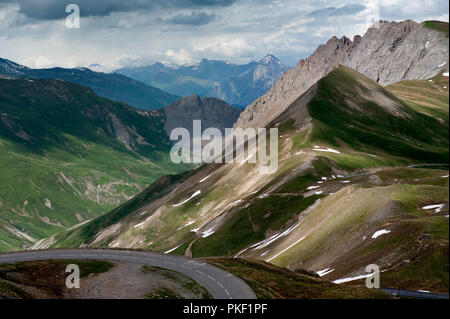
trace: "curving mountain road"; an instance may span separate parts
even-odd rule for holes
[[[190,277],[208,290],[211,295],[216,299],[256,299],[256,295],[248,285],[241,279],[226,271],[209,264],[204,261],[185,257],[145,251],[118,250],[104,249],[55,249],[53,250],[42,250],[19,252],[0,254],[0,263],[10,263],[36,260],[59,259],[91,259],[128,262],[163,268],[179,272]]]

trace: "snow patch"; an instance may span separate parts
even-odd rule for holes
[[[383,229],[378,231],[377,231],[373,234],[371,238],[374,239],[384,234],[387,234],[391,232],[390,230]]]
[[[180,247],[183,243],[181,243],[181,244],[163,253],[167,254],[175,250]]]
[[[243,161],[239,164],[239,166],[243,165],[245,163],[251,158],[255,155],[253,154],[250,155]]]
[[[154,215],[149,216],[145,221],[144,221],[140,223],[133,226],[135,228],[137,228],[143,225],[151,219]]]
[[[176,207],[177,207],[182,205],[200,194],[201,194],[201,190],[199,190],[194,193],[187,199],[182,202],[178,203],[179,204],[174,204],[171,206]]]
[[[336,150],[329,148],[324,149],[318,148],[314,148],[313,151],[328,152],[333,153],[340,154],[340,152]]]
[[[189,222],[186,224],[178,228],[177,230],[180,230],[186,227],[195,223],[196,221],[195,220],[190,222]]]
[[[373,275],[372,273],[369,274],[361,275],[353,277],[344,278],[333,281],[333,283],[338,284],[347,282],[356,280],[363,279],[369,277]]]
[[[425,210],[429,210],[434,209],[435,212],[440,212],[444,206],[446,204],[437,204],[435,205],[431,205],[423,206],[422,209]]]
[[[204,238],[208,237],[213,234],[214,234],[216,226],[213,227],[207,230],[202,233],[202,238]]]
[[[318,271],[316,271],[317,275],[320,275],[318,276],[322,277],[332,272],[333,271],[335,270],[333,269],[328,268]]]
[[[267,260],[267,262],[268,262],[274,259],[288,250],[299,243],[300,242],[306,238],[306,236],[301,237],[299,240],[298,240],[294,242],[294,243],[290,245],[286,248],[281,251]]]
[[[54,209],[52,204],[50,200],[47,198],[46,197],[44,205],[48,208],[52,210]]]
[[[199,181],[198,183],[201,183],[207,180],[211,175],[209,175]]]

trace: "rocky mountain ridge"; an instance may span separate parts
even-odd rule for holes
[[[316,82],[340,64],[346,65],[363,74],[382,85],[388,85],[402,80],[413,79],[428,79],[448,69],[448,50],[449,42],[448,37],[442,30],[430,27],[429,22],[419,23],[408,20],[399,22],[392,22],[382,21],[377,25],[370,27],[363,37],[355,36],[353,41],[344,36],[340,39],[333,37],[324,45],[319,46],[310,57],[300,60],[296,66],[284,74],[265,95],[257,99],[245,109],[236,123],[234,127],[263,127],[284,110],[286,106],[290,104]],[[448,24],[446,26],[448,34]]]

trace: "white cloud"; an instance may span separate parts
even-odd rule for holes
[[[214,38],[203,38],[199,39],[197,44],[194,45],[194,50],[200,52],[204,54],[213,54],[220,57],[225,58],[234,58],[251,53],[255,52],[255,47],[248,44],[246,40],[242,37],[234,38],[236,37],[218,37]]]
[[[187,64],[192,62],[192,58],[190,53],[184,49],[181,49],[177,51],[170,49],[168,50],[167,50],[165,54],[168,59],[169,57],[169,61],[172,61],[178,64]]]
[[[113,11],[106,15],[83,17],[83,8],[81,5],[81,29],[65,29],[64,19],[52,20],[26,18],[18,9],[17,5],[0,5],[0,38],[1,56],[30,66],[88,66],[97,62],[105,72],[128,65],[143,65],[155,62],[195,63],[203,58],[214,59],[226,59],[236,63],[242,63],[261,58],[267,53],[272,53],[293,66],[299,59],[309,55],[320,44],[325,42],[334,35],[338,37],[345,35],[349,37],[363,33],[369,25],[368,18],[374,12],[373,7],[376,2],[380,4],[380,18],[387,20],[413,19],[419,21],[430,19],[448,20],[448,2],[441,0],[430,0],[425,4],[420,0],[366,0],[362,1],[350,0],[285,0],[281,1],[237,0],[227,6],[211,7],[181,8],[167,7],[163,10],[143,10]],[[215,17],[192,26],[169,23],[175,17],[195,17],[193,11],[205,13],[197,17]],[[358,10],[357,4],[366,6],[365,10]],[[339,15],[322,15],[329,11]],[[314,16],[313,12],[319,12],[321,16]],[[123,5],[115,0],[116,6]],[[347,9],[354,13],[347,14]]]
[[[5,29],[6,29],[12,26],[16,23],[19,23],[25,20],[25,16],[24,15],[20,13],[20,6],[15,4],[5,4],[7,5],[0,6],[0,30]]]

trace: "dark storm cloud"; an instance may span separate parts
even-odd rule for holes
[[[181,14],[167,20],[166,19],[166,23],[178,25],[204,25],[209,23],[214,20],[217,16],[214,14],[207,14],[203,12],[191,12],[191,14]]]
[[[358,4],[350,4],[342,7],[337,8],[335,7],[329,7],[316,10],[310,13],[309,16],[314,17],[321,17],[334,16],[347,15],[354,14],[358,13],[362,11],[366,8],[364,5]]]
[[[76,4],[80,7],[81,15],[85,17],[90,16],[106,16],[112,13],[117,12],[145,11],[161,9],[161,8],[192,9],[212,7],[222,7],[231,5],[237,0],[107,0],[103,1],[95,0],[69,0],[65,1],[57,0],[18,0],[14,1],[8,0],[0,0],[0,4],[5,3],[20,4],[20,11],[28,17],[41,20],[50,20],[59,19],[67,16],[65,9],[68,4],[72,3]]]

